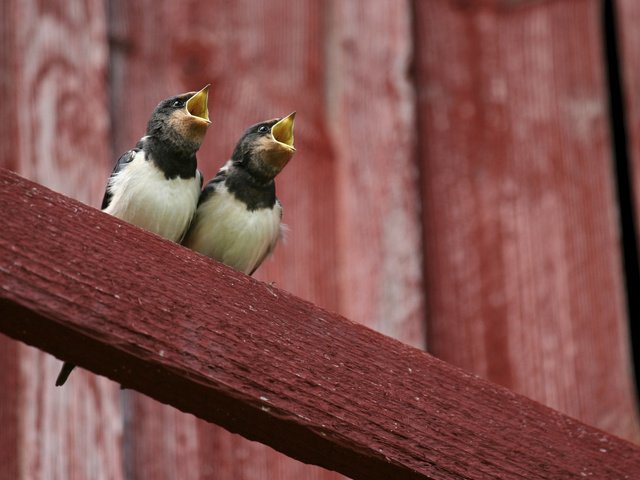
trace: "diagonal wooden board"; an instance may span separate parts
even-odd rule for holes
[[[451,366],[424,353],[242,274],[9,172],[0,169],[0,208],[4,219],[0,235],[0,331],[190,413],[279,450],[295,458],[362,479],[540,478],[636,478],[640,476],[640,448]],[[50,395],[57,394],[52,382]]]

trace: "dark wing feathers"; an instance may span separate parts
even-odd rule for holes
[[[116,163],[112,172],[107,182],[107,186],[105,192],[102,203],[101,208],[103,210],[108,207],[111,201],[112,194],[109,188],[109,182],[113,176],[119,172],[124,166],[132,161],[135,157],[136,153],[140,151],[140,148],[135,148],[126,152],[120,157]]]
[[[189,230],[193,221],[195,218],[195,211],[194,214],[191,220],[185,229],[180,237],[180,238],[177,243],[181,244]],[[200,185],[200,189],[202,189],[203,181],[203,176],[200,170],[196,170],[196,176],[199,180]],[[201,191],[199,199],[203,196]]]
[[[273,252],[277,243],[277,239],[267,250],[254,267],[249,274],[251,277],[255,272],[259,268],[266,258],[268,258]],[[280,220],[282,220],[283,211],[281,203],[276,198],[276,203],[280,206],[281,210],[280,211]],[[281,239],[283,235],[282,228],[281,224],[280,234],[278,239]]]
[[[198,206],[208,199],[215,191],[217,187],[220,183],[224,182],[227,176],[226,170],[220,170],[213,179],[208,182],[202,191],[199,197],[198,202]]]

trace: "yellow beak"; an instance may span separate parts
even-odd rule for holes
[[[294,121],[296,112],[292,112],[292,113],[278,121],[271,129],[271,133],[274,139],[278,142],[285,145],[291,150],[295,150],[294,145],[294,137],[293,133]]]
[[[208,93],[210,85],[208,84],[202,89],[196,93],[188,100],[186,104],[186,108],[189,114],[210,123],[208,111]]]

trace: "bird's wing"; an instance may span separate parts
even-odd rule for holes
[[[201,171],[200,170],[196,170],[196,175],[199,179],[199,184],[200,190],[202,190],[203,184],[203,176]]]
[[[198,206],[208,199],[215,192],[218,185],[224,182],[227,177],[227,171],[221,169],[214,178],[209,181],[204,188],[201,193],[198,202]]]
[[[181,244],[189,230],[193,221],[195,218],[196,209],[194,209],[194,213],[188,223],[185,229],[182,233],[177,243]],[[199,185],[200,189],[202,189],[203,181],[203,176],[200,170],[196,170],[196,176],[199,181]],[[198,205],[199,203],[203,192],[201,192],[198,201]]]
[[[101,207],[102,210],[106,209],[109,205],[111,201],[112,195],[109,186],[110,181],[112,177],[122,170],[124,166],[132,161],[135,157],[136,153],[140,151],[140,148],[135,148],[126,152],[120,157],[116,163],[107,183]]]
[[[272,254],[278,242],[283,236],[283,228],[286,229],[286,226],[281,224],[280,229],[280,233],[271,244],[253,268],[249,274],[251,277],[264,261],[267,258]],[[280,221],[282,218],[282,214],[283,212],[281,204],[277,198],[276,202],[280,207]]]
[[[255,265],[249,274],[251,277],[264,261],[267,258],[272,254],[277,243],[276,239],[269,247],[265,252],[263,255]]]

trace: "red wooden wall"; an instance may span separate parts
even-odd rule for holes
[[[603,45],[601,0],[500,1],[418,0],[181,2],[177,1],[5,0],[0,8],[1,105],[0,164],[97,207],[113,160],[142,135],[149,113],[160,98],[213,83],[209,109],[213,122],[198,161],[207,179],[224,163],[243,128],[256,121],[297,111],[296,156],[277,181],[290,231],[287,239],[257,277],[402,340],[428,349],[435,355],[610,432],[636,441],[640,438],[631,368]],[[333,479],[339,475],[293,461],[260,444],[252,443],[79,369],[62,390],[52,386],[61,362],[41,352],[0,337],[0,478],[80,478]],[[630,137],[636,192],[640,192],[638,155],[637,60],[640,43],[634,30],[640,11],[633,0],[618,0]]]
[[[515,7],[463,9],[455,2],[418,2],[418,44],[426,46],[417,53],[417,82],[423,92],[419,99],[419,111],[424,113],[421,123],[427,297],[429,304],[429,349],[437,356],[464,367],[587,422],[632,438],[637,433],[633,392],[631,388],[626,320],[608,114],[608,101],[601,26],[603,5],[597,1],[554,1]],[[611,365],[618,365],[617,374],[612,376]]]

